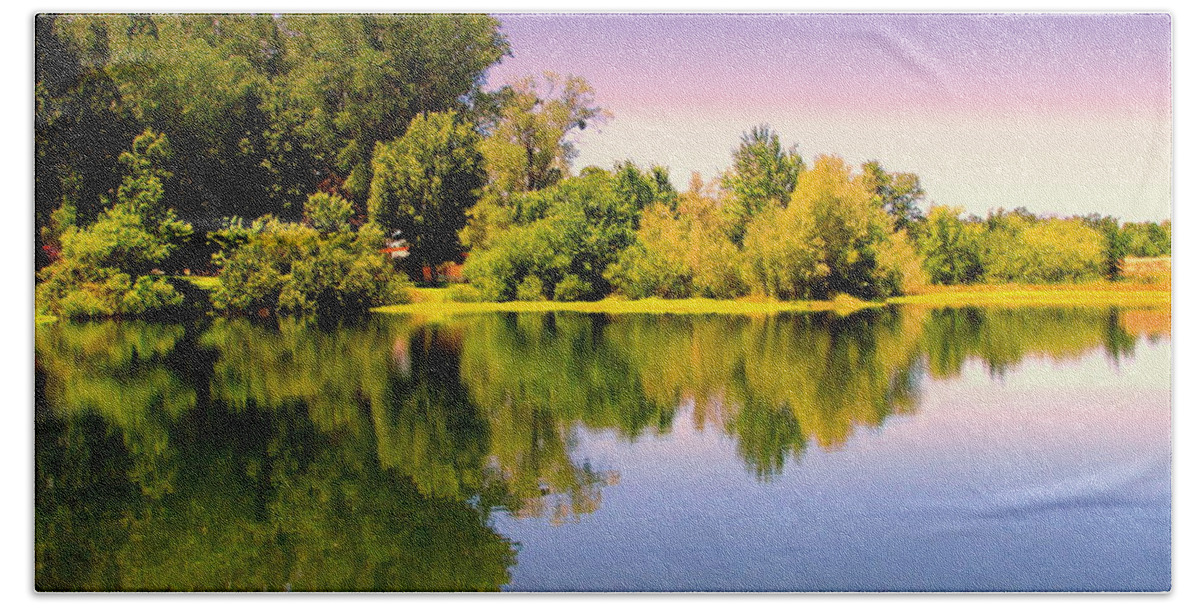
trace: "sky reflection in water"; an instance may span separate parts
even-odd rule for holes
[[[336,328],[218,320],[199,326],[109,323],[41,327],[37,337],[37,580],[40,589],[204,589],[1053,590],[1162,590],[1170,586],[1170,312],[1098,309],[922,309],[907,307],[856,315],[698,316],[477,315],[433,323],[387,316]]]

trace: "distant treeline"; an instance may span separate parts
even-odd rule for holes
[[[423,269],[464,261],[470,285],[455,289],[456,299],[597,299],[617,292],[626,296],[826,298],[841,292],[865,299],[896,295],[924,283],[1083,281],[1119,277],[1124,257],[1169,255],[1171,224],[1120,224],[1114,217],[1038,218],[1021,209],[975,218],[940,206],[923,213],[925,193],[916,174],[888,172],[878,161],[852,167],[836,156],[817,156],[810,167],[767,126],[753,127],[734,150],[731,167],[709,184],[694,175],[688,191],[676,192],[664,167],[641,168],[629,162],[572,171],[575,133],[609,117],[583,79],[546,74],[489,92],[482,89],[486,70],[511,52],[495,18],[476,15],[44,15],[36,20],[36,153],[35,230],[38,241],[39,307],[66,316],[145,315],[181,304],[180,285],[161,277],[189,269],[220,272],[213,305],[229,312],[311,312],[358,310],[404,298],[406,279],[378,253],[389,239],[402,239],[407,255],[399,270],[420,278]]]

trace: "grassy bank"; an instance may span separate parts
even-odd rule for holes
[[[789,302],[750,299],[720,300],[702,298],[674,299],[651,298],[636,300],[609,298],[593,302],[564,302],[548,301],[526,302],[480,302],[474,303],[454,302],[446,299],[448,289],[436,288],[413,288],[411,292],[413,303],[375,308],[373,312],[429,316],[494,312],[534,312],[567,311],[614,314],[642,313],[647,314],[764,314],[788,311],[831,311],[847,313],[865,308],[883,306],[881,302],[866,302],[845,296],[832,301],[793,301]]]
[[[889,303],[941,306],[999,305],[1004,306],[1090,306],[1098,305],[1153,306],[1169,306],[1171,302],[1171,288],[1169,283],[1095,282],[1082,284],[1033,285],[1006,284],[998,285],[946,286],[929,286],[914,294],[888,299]]]
[[[702,298],[676,299],[651,298],[636,300],[609,298],[593,302],[456,302],[448,300],[449,288],[410,288],[411,303],[374,308],[373,312],[389,314],[409,314],[427,317],[495,312],[541,312],[566,311],[613,314],[764,314],[787,312],[832,311],[847,314],[863,309],[893,304],[904,304],[943,307],[968,306],[1104,306],[1169,307],[1171,303],[1171,283],[1142,283],[1125,281],[1050,285],[1011,285],[928,286],[913,294],[889,299],[885,302],[866,302],[847,296],[840,296],[833,301],[783,301],[747,298],[732,300],[718,300]],[[214,289],[216,277],[184,277],[202,291]],[[54,316],[36,315],[36,324],[53,322]]]
[[[866,302],[843,296],[834,301],[780,301],[757,299],[717,300],[698,298],[671,300],[653,298],[634,300],[611,298],[593,302],[511,302],[471,303],[455,302],[447,300],[448,288],[415,288],[411,290],[413,303],[375,308],[375,312],[426,316],[496,312],[527,312],[570,311],[613,314],[634,313],[657,314],[764,314],[789,311],[832,311],[845,313],[886,304],[909,304],[939,306],[1001,305],[1018,306],[1169,306],[1171,301],[1170,285],[1098,282],[1077,285],[987,285],[942,287],[934,286],[923,289],[920,293],[890,299],[885,302]]]

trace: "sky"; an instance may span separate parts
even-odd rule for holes
[[[488,89],[547,71],[584,77],[595,90],[597,103],[613,114],[608,123],[579,133],[576,169],[589,165],[608,167],[620,160],[668,166],[676,187],[685,188],[693,170],[710,180],[727,168],[742,133],[759,124],[770,124],[787,144],[795,143],[808,164],[819,154],[836,154],[855,164],[878,159],[888,170],[918,173],[930,204],[956,206],[983,216],[990,209],[1024,206],[1035,212],[1067,215],[1100,212],[1133,222],[1171,218],[1172,106],[1172,23],[1166,14],[821,14],[712,14],[583,14],[497,15],[513,52],[488,73]]]

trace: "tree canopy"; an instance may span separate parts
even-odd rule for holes
[[[409,258],[419,267],[423,265],[435,266],[443,261],[459,261],[460,248],[457,234],[466,224],[465,212],[476,202],[486,179],[482,156],[478,150],[480,138],[471,125],[461,122],[454,113],[418,114],[402,137],[377,146],[373,162],[374,173],[368,205],[370,220],[380,224],[388,234],[398,229],[410,245]]]
[[[170,169],[178,179],[166,188],[184,218],[209,220],[232,215],[255,217],[268,213],[298,218],[305,198],[323,183],[362,205],[369,192],[375,143],[392,141],[404,134],[411,119],[422,113],[471,110],[487,69],[510,51],[495,18],[479,15],[412,15],[42,15],[37,18],[36,88],[37,192],[38,228],[48,223],[49,213],[67,197],[79,204],[82,220],[91,221],[99,212],[93,201],[120,181],[113,161],[134,135],[147,126],[168,135],[176,152]]]

